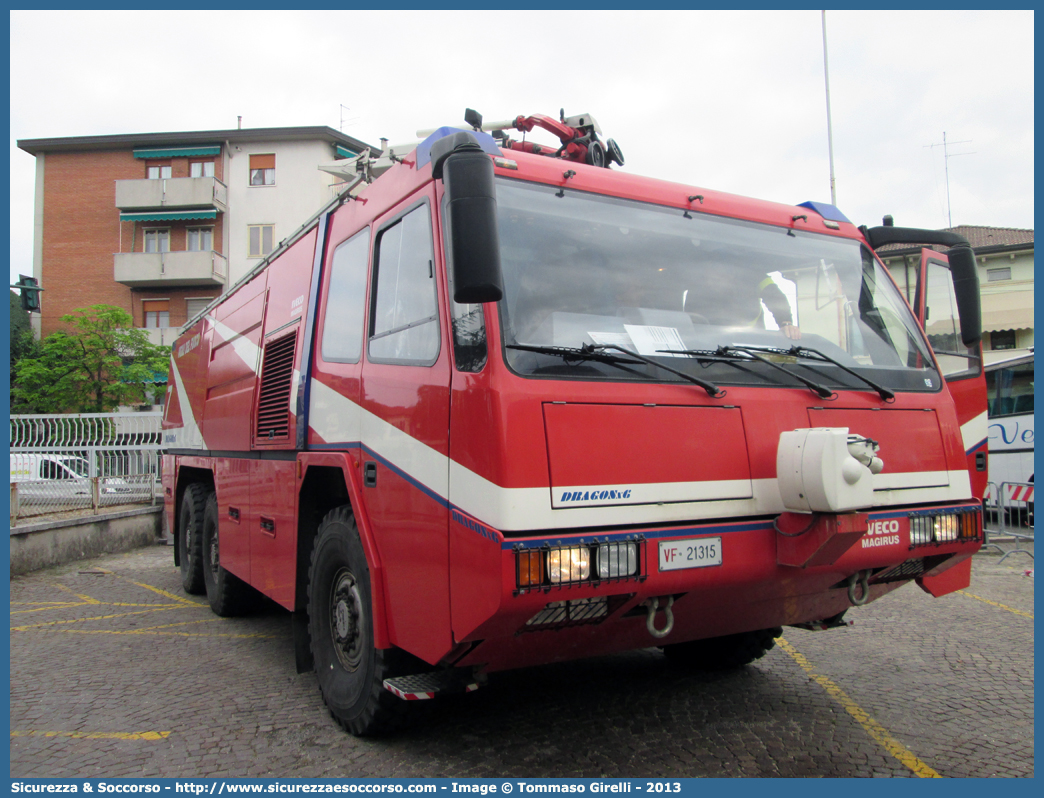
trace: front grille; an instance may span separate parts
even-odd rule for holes
[[[881,569],[870,577],[869,583],[876,584],[908,580],[919,577],[935,568],[953,555],[949,554],[942,554],[910,559],[894,567]],[[847,584],[843,582],[839,586]]]
[[[607,596],[551,602],[532,617],[520,631],[542,631],[601,623],[624,604],[633,594],[617,596]]]
[[[925,571],[925,563],[924,558],[915,558],[902,563],[892,568],[886,569],[874,575],[870,581],[877,583],[881,583],[899,581],[915,578],[922,575]]]

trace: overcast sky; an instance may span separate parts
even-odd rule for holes
[[[526,114],[591,113],[624,151],[627,172],[788,203],[830,199],[821,12],[587,11],[530,12],[95,12],[63,10],[11,12],[11,274],[32,272],[34,157],[16,148],[17,139],[235,128],[239,114],[245,127],[330,125],[368,143],[411,141],[418,129],[462,124],[465,107],[477,108],[488,121]],[[856,224],[879,224],[884,213],[893,214],[898,225],[937,228],[948,226],[943,133],[949,142],[949,190],[953,224],[1033,227],[1034,47],[1032,11],[830,12],[827,24],[837,206]]]

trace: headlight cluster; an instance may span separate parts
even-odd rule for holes
[[[516,550],[517,587],[524,588],[551,585],[555,586],[581,583],[589,581],[626,578],[638,574],[638,541],[622,541],[589,545],[578,545]]]
[[[981,518],[980,511],[976,507],[967,510],[942,513],[933,513],[929,512],[910,514],[910,536],[911,546],[915,546],[972,540],[980,538]]]

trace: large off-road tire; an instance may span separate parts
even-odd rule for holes
[[[208,492],[206,486],[200,483],[194,483],[187,486],[183,495],[179,517],[177,542],[181,577],[184,590],[190,594],[197,595],[205,593],[202,554],[202,541],[203,519]]]
[[[406,703],[382,687],[384,679],[392,675],[391,659],[398,653],[394,650],[377,650],[374,644],[370,574],[355,520],[349,506],[342,506],[329,512],[320,524],[310,563],[308,587],[309,630],[315,670],[323,698],[333,718],[348,731],[357,736],[367,736],[392,730],[402,723]]]
[[[775,646],[775,638],[782,634],[782,627],[773,628],[664,646],[664,653],[670,659],[680,664],[700,670],[721,670],[738,668],[751,663],[760,658]]]
[[[242,614],[247,608],[251,590],[248,585],[222,567],[220,563],[220,555],[218,525],[218,507],[215,493],[210,492],[206,500],[203,518],[202,551],[204,582],[209,603],[213,612],[222,617],[229,617]]]

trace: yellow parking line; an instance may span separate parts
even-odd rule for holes
[[[967,592],[963,590],[956,591],[961,594],[1013,613],[1017,615],[1025,617],[1032,620],[1035,617],[1031,614],[1008,606]]]
[[[67,602],[59,604],[57,603],[32,609],[22,610],[12,610],[10,615],[34,613],[58,609],[72,608],[82,606],[86,606],[88,602]]]
[[[836,701],[859,723],[869,735],[918,777],[929,778],[942,778],[939,774],[921,760],[887,732],[885,728],[860,707],[839,687],[828,678],[816,673],[807,659],[782,637],[776,641],[812,679],[822,686],[832,698]]]
[[[83,732],[61,731],[17,730],[11,730],[10,737],[61,737],[81,739],[103,739],[155,741],[168,738],[172,731],[151,731],[127,733],[111,732]]]
[[[145,602],[99,602],[72,602],[52,605],[26,610],[15,610],[11,612],[12,615],[33,613],[57,609],[74,608],[80,606],[85,606],[89,604],[93,606],[128,607],[156,607],[156,604]]]
[[[202,637],[241,639],[278,639],[289,640],[289,637],[282,635],[255,633],[248,634],[220,633],[170,632],[144,630],[99,630],[77,629],[58,629],[57,632],[90,635],[94,634],[105,635],[144,635],[167,636]]]
[[[67,586],[60,583],[55,583],[55,586],[59,589],[67,592],[75,596],[85,603],[90,604],[100,604],[100,601],[85,595],[77,593]]]
[[[206,618],[192,621],[184,621],[150,627],[146,627],[138,630],[127,630],[138,633],[143,633],[161,629],[172,628],[178,626],[182,626],[206,623],[211,623],[226,620],[215,616],[215,617]]]
[[[124,579],[131,584],[147,589],[162,596],[178,602],[184,604],[197,607],[205,607],[210,606],[204,602],[194,601],[147,584]]]

